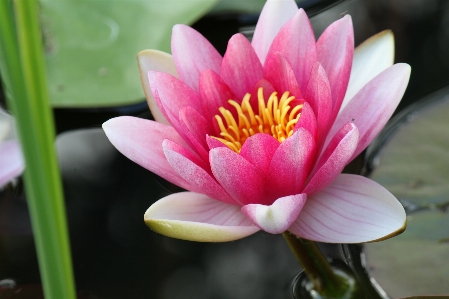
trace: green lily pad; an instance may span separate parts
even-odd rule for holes
[[[218,0],[160,1],[121,0],[111,1],[86,0],[70,1],[41,0],[41,18],[45,44],[49,92],[53,107],[99,107],[134,104],[145,100],[140,82],[136,59],[136,54],[143,49],[157,49],[168,52],[170,48],[171,30],[173,25],[178,23],[191,24],[208,11]]]
[[[447,262],[449,258],[449,214],[436,210],[428,210],[414,213],[408,217],[407,229],[403,234],[388,240],[376,243],[365,244],[365,250],[371,274],[387,293],[393,298],[412,296],[437,295],[449,295],[449,286],[448,282],[449,270]]]
[[[443,205],[449,203],[449,94],[449,90],[444,90],[433,96],[430,102],[405,114],[396,124],[394,128],[387,131],[384,137],[379,139],[387,140],[379,154],[376,155],[377,164],[369,177],[385,187],[399,199],[420,207],[428,207],[434,205]]]
[[[239,0],[220,0],[217,4],[212,10],[212,12],[219,12],[223,11],[228,12],[236,12],[255,13],[259,14],[263,7],[266,2],[266,0],[247,0],[243,1]]]
[[[448,277],[449,269],[447,262],[449,258],[449,213],[448,209],[449,195],[449,89],[445,88],[434,94],[418,105],[409,109],[396,118],[387,130],[385,130],[368,151],[369,160],[375,165],[370,177],[391,191],[406,206],[408,226],[404,233],[391,239],[377,243],[365,244],[365,250],[372,275],[387,293],[393,298],[412,296],[439,295],[449,295]]]

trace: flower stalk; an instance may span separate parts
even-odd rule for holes
[[[315,242],[299,238],[287,231],[283,235],[289,246],[292,251],[304,270],[305,273],[313,285],[313,289],[319,294],[327,298],[343,298],[344,295],[347,294],[350,288],[350,284],[345,277],[337,274],[317,246]]]

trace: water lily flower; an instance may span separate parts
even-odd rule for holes
[[[20,145],[17,140],[13,139],[12,124],[12,117],[0,108],[0,188],[4,186],[13,179],[18,176],[23,172],[24,166],[24,162],[21,150]]]
[[[405,228],[405,211],[395,197],[376,182],[358,175],[341,174],[344,167],[365,149],[390,118],[403,95],[409,80],[410,68],[407,64],[393,64],[394,49],[392,32],[384,31],[367,40],[354,50],[352,20],[348,15],[330,25],[316,41],[310,22],[304,10],[298,8],[293,0],[268,0],[258,21],[252,43],[239,33],[230,38],[224,58],[199,32],[185,25],[174,25],[172,39],[172,55],[153,50],[142,51],[138,56],[142,82],[155,121],[129,117],[113,118],[102,125],[111,143],[127,157],[158,175],[189,191],[172,194],[157,201],[145,212],[144,219],[148,226],[161,234],[186,240],[218,242],[239,239],[261,230],[275,234],[287,231],[309,240],[336,243],[365,242],[385,238],[402,232]]]

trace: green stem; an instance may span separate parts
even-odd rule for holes
[[[340,296],[346,293],[348,289],[348,283],[344,277],[337,275],[325,257],[314,242],[312,241],[299,238],[289,232],[285,232],[283,235],[297,259],[303,268],[307,276],[312,283],[315,291],[317,291],[320,295],[332,298],[340,298]]]
[[[32,224],[45,298],[50,299],[75,299],[75,291],[67,226],[61,180],[54,144],[55,135],[52,112],[48,98],[42,47],[42,39],[39,28],[38,15],[38,5],[36,0],[19,0],[13,1],[14,8],[9,0],[0,0],[0,68],[7,96],[8,106],[16,117],[18,130],[26,165],[24,176],[28,203]]]

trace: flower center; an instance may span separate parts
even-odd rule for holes
[[[247,93],[240,104],[233,100],[227,102],[236,109],[236,117],[228,110],[223,107],[218,108],[221,115],[214,115],[217,122],[221,137],[210,136],[217,139],[236,152],[239,153],[246,139],[258,133],[263,133],[270,134],[279,141],[282,142],[293,134],[293,130],[300,117],[303,104],[299,102],[292,103],[295,99],[288,91],[284,92],[280,99],[274,91],[266,102],[263,95],[263,87],[258,88],[258,114],[255,114],[250,102],[251,95]]]

